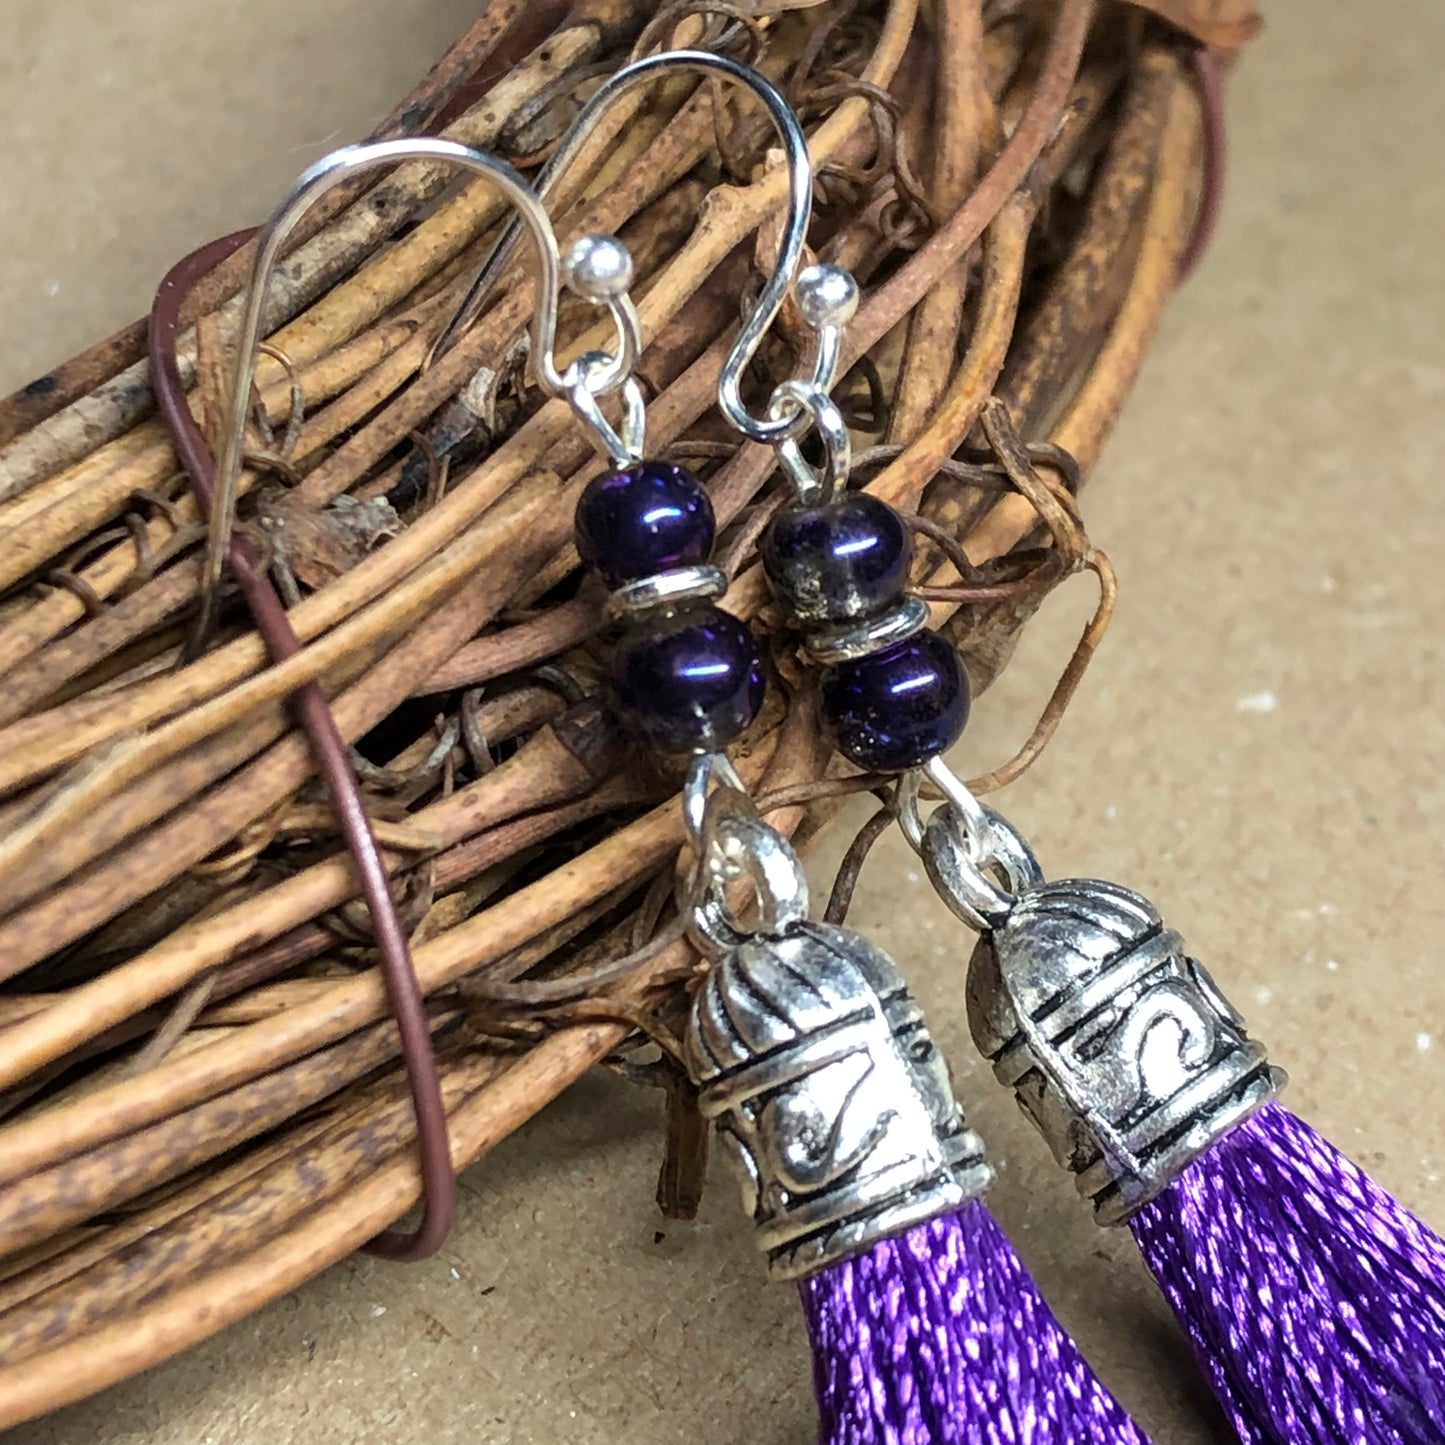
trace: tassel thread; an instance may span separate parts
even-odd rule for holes
[[[1052,1313],[999,1225],[981,1202],[973,1201],[801,1281],[799,1287],[814,1352],[814,1382],[820,1413],[820,1445],[1089,1445],[1148,1445],[1146,1438],[1096,1376]]]
[[[1272,1102],[1227,1135],[1128,1221],[1145,1259],[1160,1283],[1244,1445],[1445,1445],[1445,1243],[1316,1132],[1282,1106]]]

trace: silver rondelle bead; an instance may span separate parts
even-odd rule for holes
[[[895,606],[873,617],[810,633],[804,640],[804,648],[814,662],[825,665],[860,658],[912,637],[927,628],[931,614],[927,602],[915,596],[906,596]]]
[[[1115,884],[1094,880],[1059,880],[1025,890],[994,929],[981,937],[971,960],[967,988],[970,1025],[975,1042],[1047,1141],[1057,1160],[1071,1171],[1101,1224],[1116,1224],[1165,1189],[1193,1159],[1272,1097],[1284,1083],[1284,1075],[1269,1065],[1263,1045],[1248,1036],[1243,1020],[1146,899]]]
[[[946,1066],[895,964],[858,934],[826,925],[796,922],[775,935],[757,935],[721,956],[698,993],[686,1042],[686,1058],[706,1117],[712,1118],[740,1168],[745,1202],[774,1278],[803,1277],[964,1204],[984,1191],[991,1176],[979,1138],[968,1126],[953,1096]]]
[[[608,608],[615,617],[624,618],[644,612],[674,607],[689,601],[712,601],[724,595],[728,587],[727,575],[720,569],[710,565],[700,564],[675,568],[621,585],[608,595]]]

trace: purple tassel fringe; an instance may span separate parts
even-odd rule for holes
[[[1044,1301],[1000,1227],[981,1202],[974,1202],[805,1280],[800,1288],[815,1356],[815,1386],[821,1417],[819,1445],[1138,1445],[1149,1443],[1089,1368]]]
[[[1278,1104],[1269,1104],[1198,1159],[1165,1193],[1137,1212],[1129,1222],[1140,1249],[1174,1308],[1244,1445],[1441,1445],[1445,1440],[1445,1243],[1307,1125]]]

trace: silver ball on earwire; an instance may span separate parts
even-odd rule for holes
[[[816,330],[827,326],[842,326],[854,315],[859,299],[858,285],[851,272],[831,264],[821,263],[809,266],[799,273],[795,285],[795,298],[799,311],[806,323]]]
[[[586,235],[572,242],[567,248],[562,260],[563,277],[570,290],[587,300],[599,303],[616,299],[626,294],[633,282],[634,272],[632,257],[626,245],[612,235]]]

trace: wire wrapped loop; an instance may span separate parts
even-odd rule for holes
[[[793,483],[800,501],[806,506],[826,506],[846,487],[851,467],[851,441],[846,422],[840,409],[826,390],[812,382],[787,381],[774,388],[769,405],[770,416],[784,417],[796,409],[811,422],[822,444],[824,457],[820,466],[814,466],[804,458],[799,440],[787,439],[776,445],[779,459]]]
[[[684,792],[684,807],[695,855],[695,867],[679,901],[692,942],[708,957],[719,958],[759,935],[775,937],[791,926],[808,921],[809,887],[801,860],[786,839],[762,820],[749,796],[725,776],[736,773],[723,754],[715,754],[696,760]],[[727,896],[730,886],[743,881],[750,883],[754,897],[754,917],[744,922]]]
[[[1009,916],[1020,894],[1043,883],[1043,870],[1026,840],[1007,820],[979,801],[940,759],[932,759],[924,768],[908,774],[900,785],[900,822],[906,837],[922,859],[936,890],[956,916],[980,932],[989,931]],[[920,812],[920,787],[925,773],[943,791],[945,802],[925,822]]]
[[[589,384],[589,374],[584,368],[570,382],[566,391],[567,399],[577,417],[592,431],[595,440],[613,463],[619,467],[634,464],[642,460],[645,441],[645,398],[640,384],[634,376],[628,376],[622,381],[623,413],[619,427],[614,428],[601,411],[598,398],[606,392]],[[569,379],[582,361],[591,361],[598,373],[605,372],[614,359],[601,352],[589,352],[568,368]]]

